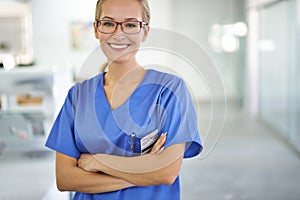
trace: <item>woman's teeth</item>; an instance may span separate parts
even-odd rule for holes
[[[128,47],[130,45],[126,44],[121,44],[123,45],[115,44],[109,44],[112,48],[119,49],[123,49]]]

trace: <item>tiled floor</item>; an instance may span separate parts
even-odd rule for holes
[[[197,158],[184,161],[181,172],[182,188],[182,199],[185,200],[292,200],[300,200],[300,157],[274,133],[269,129],[251,118],[240,110],[231,106],[227,113],[226,122],[220,139],[215,147],[208,157],[201,159]],[[52,153],[46,156],[10,155],[4,155],[0,156],[0,200],[52,200],[67,199],[67,194],[62,195],[52,194],[48,193],[47,198],[44,198],[49,188],[54,188],[54,158]],[[205,128],[206,119],[202,112],[203,127]]]

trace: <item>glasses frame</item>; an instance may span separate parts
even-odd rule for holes
[[[136,34],[140,33],[141,29],[148,25],[148,23],[147,22],[139,21],[128,21],[118,22],[111,20],[95,20],[97,29],[98,31],[104,34],[110,34],[114,33],[117,29],[117,28],[120,24],[122,32],[128,34]],[[129,23],[127,22],[138,22],[140,26],[138,27],[140,28],[138,32],[132,33],[125,32],[122,25],[125,23]],[[99,28],[99,23],[101,23],[102,22],[111,22],[116,23],[115,29],[114,31],[109,33],[101,31]]]

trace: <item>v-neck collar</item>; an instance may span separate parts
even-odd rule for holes
[[[105,72],[102,73],[100,80],[99,86],[97,90],[99,89],[100,94],[100,98],[104,100],[101,102],[105,103],[105,107],[111,112],[114,112],[118,110],[124,106],[124,105],[128,103],[128,102],[134,94],[136,91],[143,83],[146,79],[149,73],[149,70],[146,70],[146,72],[144,76],[140,82],[133,91],[124,102],[115,108],[113,110],[109,102],[105,93],[104,86],[104,78]]]

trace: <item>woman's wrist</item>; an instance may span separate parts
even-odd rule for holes
[[[92,156],[94,157],[94,158],[93,162],[94,160],[93,165],[93,169],[96,171],[100,172],[104,172],[105,165],[103,163],[101,159],[101,157],[105,154],[96,154]]]

